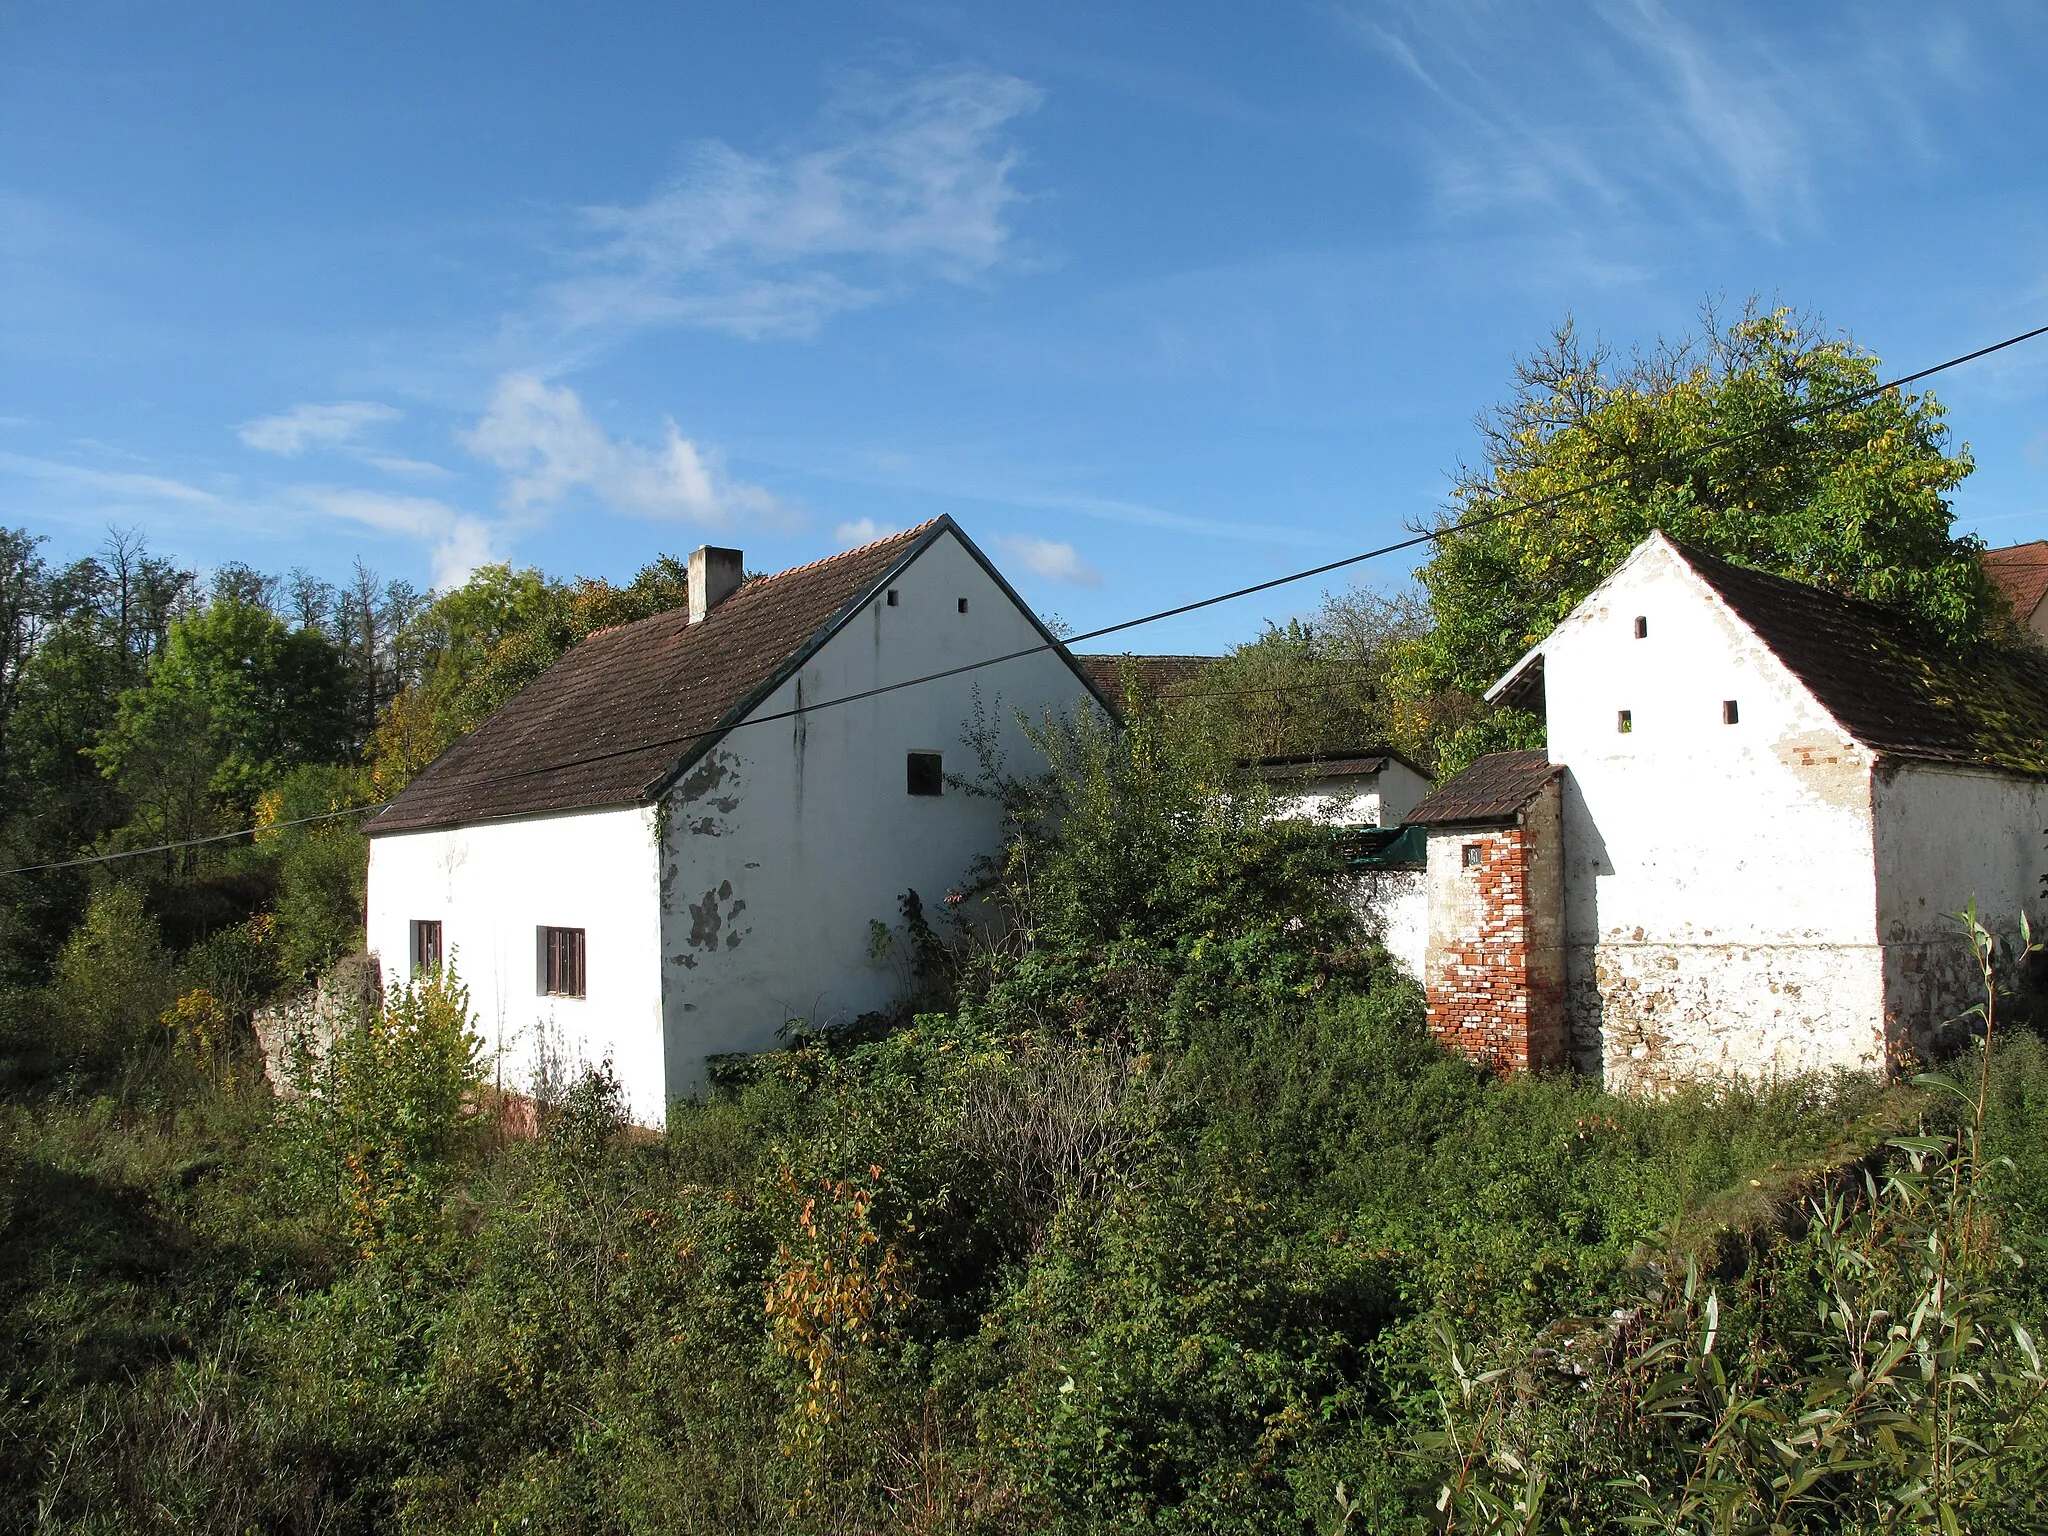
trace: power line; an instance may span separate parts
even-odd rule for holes
[[[777,712],[749,716],[722,728],[717,724],[601,752],[452,783],[448,790],[469,790],[683,744],[716,733],[813,714],[838,705],[849,704],[1120,633],[1316,577],[1527,514],[1553,512],[1571,499],[1628,480],[1633,470],[1624,467],[1539,498],[1514,503],[1360,553],[1068,637]],[[1695,446],[1677,457],[1686,461],[1743,442],[1766,431],[1833,414],[1906,386],[2048,334],[2046,324],[1904,375],[1795,411],[1768,417],[1748,427]],[[231,840],[270,828],[247,829],[143,849],[2,870],[0,877],[99,864]],[[367,805],[271,825],[301,825],[382,809]]]
[[[88,866],[219,843],[281,828],[328,821],[344,816],[374,811],[382,807],[373,805],[342,809],[209,836],[113,853],[0,870],[0,876],[15,875]]]
[[[1064,638],[1059,644],[1072,646],[1323,575],[1529,513],[1553,511],[1570,499],[1624,481],[1632,471],[1621,468],[1542,497],[1515,503],[1344,558]],[[1769,417],[1742,430],[1700,444],[1678,457],[1689,460],[1742,442],[1770,430],[1848,409],[1886,392],[2048,334],[2047,324],[1936,364],[1800,410]],[[1054,647],[1041,643],[1008,653],[772,713],[750,715],[725,730],[781,721],[1043,653]],[[448,790],[479,788],[690,742],[721,730],[714,725],[566,760],[450,783]]]

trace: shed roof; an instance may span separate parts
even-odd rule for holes
[[[2011,605],[2019,621],[2025,625],[2048,593],[2048,540],[2038,540],[1984,551],[1980,558],[1985,572]]]
[[[1379,747],[1339,752],[1261,757],[1242,761],[1241,765],[1259,778],[1271,783],[1313,782],[1323,779],[1377,775],[1391,763],[1399,763],[1427,779],[1426,774],[1403,754],[1391,748]]]
[[[649,798],[778,687],[884,584],[941,535],[951,531],[1008,593],[1007,584],[948,516],[900,534],[741,586],[693,626],[680,610],[591,634],[471,733],[444,752],[367,824],[373,836],[505,817],[634,803]]]
[[[1512,820],[1562,768],[1549,762],[1543,750],[1489,753],[1431,792],[1408,816],[1407,823],[1423,825],[1485,824]]]

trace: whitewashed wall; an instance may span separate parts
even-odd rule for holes
[[[1363,871],[1347,877],[1349,903],[1358,915],[1363,931],[1386,949],[1404,974],[1420,985],[1424,983],[1429,927],[1428,875],[1424,868]]]
[[[1384,769],[1372,774],[1332,775],[1298,785],[1285,781],[1273,785],[1276,814],[1338,827],[1350,826],[1397,827],[1429,791],[1429,783],[1421,774],[1396,761],[1388,761]]]
[[[964,884],[976,854],[996,852],[1002,841],[999,806],[949,785],[939,798],[913,797],[906,790],[906,755],[911,749],[942,752],[947,773],[974,776],[975,764],[963,740],[978,692],[1013,772],[1037,771],[1044,763],[1013,720],[1016,710],[1095,708],[1078,677],[1054,652],[1044,652],[998,666],[777,722],[740,726],[682,779],[667,800],[661,882],[662,976],[670,1096],[700,1092],[707,1056],[772,1048],[779,1029],[794,1018],[829,1025],[887,1005],[902,993],[902,961],[870,956],[871,922],[900,930],[899,897],[917,889],[934,924],[942,923],[947,890]],[[1040,643],[1038,632],[959,542],[947,533],[896,581],[897,607],[880,595],[756,713],[771,714]]]
[[[661,1125],[667,1096],[660,1009],[660,937],[655,816],[652,807],[629,807],[523,818],[444,830],[389,834],[371,839],[367,942],[379,958],[387,989],[405,982],[410,966],[410,921],[440,920],[447,959],[463,981],[502,1088],[530,1094],[544,1049],[570,1069],[610,1058],[638,1122]],[[586,930],[586,998],[574,999],[541,995],[537,930],[544,925]]]
[[[1878,948],[1870,754],[1851,740],[1666,544],[1644,546],[1543,643],[1550,757],[1568,767],[1564,793],[1568,993],[1576,1064],[1620,1090],[1653,1088],[1694,1076],[1882,1066],[1884,1047],[1884,959]],[[1736,699],[1740,723],[1723,724],[1722,704]],[[1632,711],[1633,732],[1617,732],[1619,710]],[[1647,638],[1634,638],[1635,617],[1648,619]]]
[[[1879,872],[1877,926],[1883,948],[1888,1016],[1895,1037],[1913,1041],[1925,1054],[1942,1026],[1982,999],[1981,980],[1956,915],[1974,901],[1983,924],[2011,940],[2017,937],[2022,910],[2038,922],[2043,913],[2042,877],[2048,873],[2048,785],[1978,770],[1913,763],[1880,766],[1875,782],[1877,868]]]

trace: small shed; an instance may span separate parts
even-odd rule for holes
[[[1509,1071],[1563,1068],[1568,1056],[1564,927],[1564,866],[1559,767],[1538,750],[1484,756],[1423,799],[1409,819],[1425,830],[1428,930],[1423,967],[1429,1029],[1468,1057]]]
[[[1386,747],[1332,753],[1261,757],[1242,764],[1271,787],[1279,814],[1343,828],[1398,826],[1429,790],[1429,777],[1407,757]]]

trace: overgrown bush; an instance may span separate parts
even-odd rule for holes
[[[302,1032],[286,1048],[288,1095],[278,1118],[300,1190],[336,1206],[349,1240],[365,1259],[400,1263],[438,1258],[447,1233],[440,1208],[454,1176],[457,1147],[478,1116],[477,1094],[483,1085],[482,1042],[472,1029],[467,993],[451,969],[435,969],[386,997],[380,1010],[342,1022],[326,1042]]]

